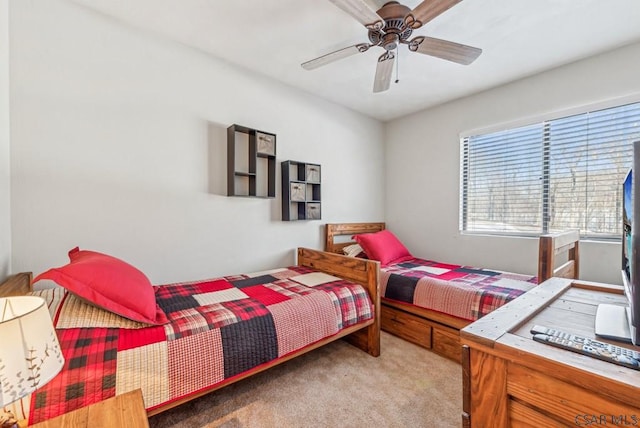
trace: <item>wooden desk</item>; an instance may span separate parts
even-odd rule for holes
[[[526,294],[462,329],[464,394],[463,405],[463,427],[568,426],[640,426],[640,371],[623,367],[533,341],[529,330],[535,323],[595,339],[594,328],[595,311],[598,303],[625,303],[621,287],[567,279],[551,278]],[[636,350],[640,349],[629,344],[625,346]]]
[[[147,414],[144,405],[141,390],[138,389],[76,410],[57,417],[31,426],[34,428],[63,428],[67,427],[80,428],[88,427],[95,428],[119,427],[134,428],[149,428]]]

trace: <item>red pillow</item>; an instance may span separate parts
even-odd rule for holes
[[[361,245],[368,258],[379,261],[384,266],[393,263],[399,263],[414,258],[411,254],[392,232],[386,229],[379,232],[355,235],[352,239]]]
[[[154,288],[146,276],[140,271],[126,262],[111,256],[96,252],[81,250],[77,247],[69,251],[70,264],[57,268],[53,268],[37,276],[33,282],[43,279],[49,279],[54,281],[79,297],[99,307],[135,321],[152,324],[163,324],[168,322],[166,316],[156,303]]]

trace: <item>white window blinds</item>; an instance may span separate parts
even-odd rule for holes
[[[620,236],[621,201],[621,181],[631,165],[631,142],[640,139],[640,102],[622,106],[590,112],[488,134],[469,136],[461,139],[461,180],[460,227],[461,231],[523,235],[530,235],[570,229],[580,229],[582,237],[609,238]]]

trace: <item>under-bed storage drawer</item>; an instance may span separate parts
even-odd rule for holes
[[[381,311],[381,328],[386,331],[418,345],[431,349],[432,345],[432,329],[430,324],[425,320],[416,316],[385,305]]]
[[[432,343],[433,351],[437,353],[460,363],[462,358],[462,347],[461,347],[459,331],[442,326],[433,328],[433,336]]]

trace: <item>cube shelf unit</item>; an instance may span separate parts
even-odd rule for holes
[[[317,164],[289,160],[281,162],[282,174],[282,221],[308,220],[317,220],[321,219],[321,166]]]
[[[276,194],[276,134],[262,131],[235,124],[227,127],[227,196],[236,196],[274,198]]]

